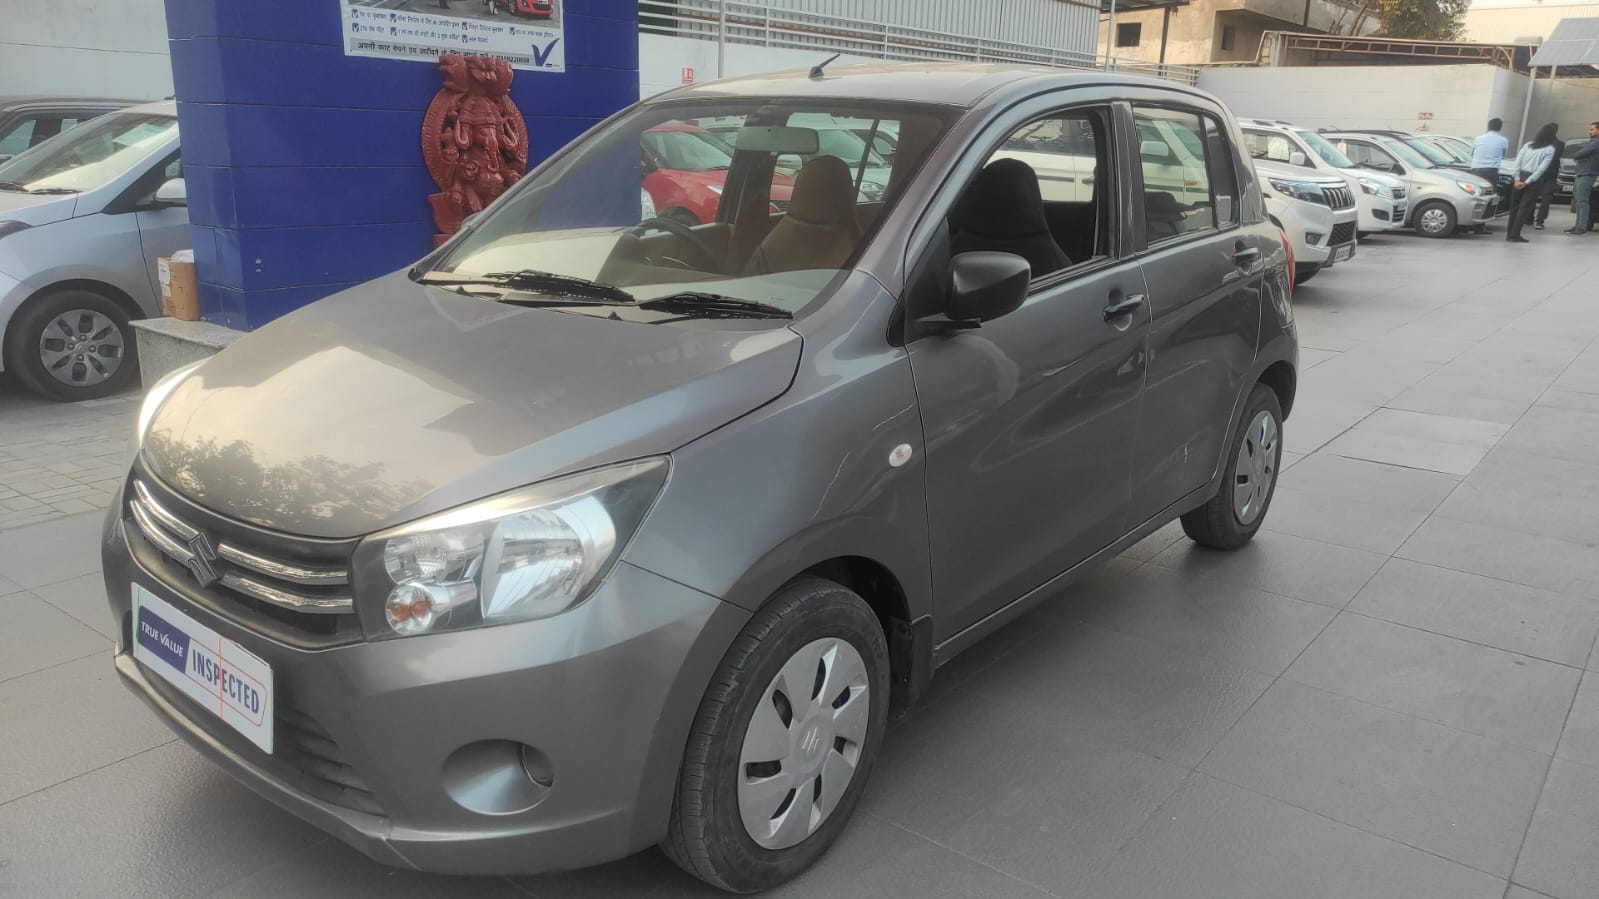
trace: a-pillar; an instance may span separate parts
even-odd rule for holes
[[[434,231],[427,196],[437,190],[423,165],[420,136],[424,111],[442,84],[436,62],[346,55],[342,0],[165,0],[202,314],[207,321],[247,331],[340,289],[410,264],[431,250]],[[566,71],[516,70],[511,95],[527,122],[533,164],[638,97],[637,0],[557,0]],[[438,0],[363,0],[365,11],[439,12]],[[484,0],[446,0],[453,11],[484,11]]]

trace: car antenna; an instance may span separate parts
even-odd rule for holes
[[[824,68],[843,54],[836,53],[822,62],[812,67],[809,72],[809,77],[813,79],[818,79],[824,77]]]

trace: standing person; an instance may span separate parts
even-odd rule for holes
[[[1491,185],[1498,185],[1499,172],[1500,166],[1509,148],[1508,139],[1500,132],[1503,126],[1502,119],[1495,117],[1488,122],[1488,130],[1473,140],[1472,146],[1471,173],[1487,181]],[[1488,229],[1487,224],[1477,226],[1477,233],[1486,233]]]
[[[1590,138],[1585,144],[1574,152],[1573,158],[1576,163],[1573,203],[1576,219],[1574,227],[1565,233],[1572,234],[1587,234],[1591,221],[1591,202],[1594,185],[1599,178],[1599,122],[1590,123],[1588,131]]]
[[[1565,144],[1557,135],[1553,138],[1554,156],[1554,163],[1546,173],[1545,179],[1540,183],[1539,202],[1534,226],[1536,230],[1543,230],[1551,207],[1552,201],[1558,186],[1558,178],[1560,162],[1564,156]],[[1544,128],[1558,130],[1558,123],[1550,123]]]
[[[1545,176],[1552,177],[1551,170],[1557,170],[1557,164],[1554,157],[1555,125],[1546,125],[1538,131],[1533,140],[1523,146],[1516,157],[1513,201],[1506,241],[1522,243],[1528,242],[1521,234],[1523,226],[1533,219],[1540,196],[1542,180]]]

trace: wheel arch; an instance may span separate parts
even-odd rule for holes
[[[15,363],[11,357],[13,340],[9,337],[9,326],[23,311],[57,293],[67,290],[81,290],[98,294],[115,303],[128,317],[130,321],[146,318],[145,313],[136,300],[125,291],[107,282],[90,278],[69,278],[51,283],[32,292],[12,309],[9,316],[0,321],[0,371],[15,368]]]
[[[1297,388],[1297,375],[1295,369],[1285,360],[1277,360],[1261,372],[1255,382],[1269,387],[1276,394],[1285,421],[1291,413]]]

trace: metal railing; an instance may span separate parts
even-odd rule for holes
[[[736,44],[846,54],[861,57],[906,61],[1004,62],[1086,70],[1105,69],[1157,77],[1191,85],[1198,84],[1197,67],[1100,57],[1092,54],[976,37],[950,34],[896,25],[784,10],[730,0],[640,0],[641,32]]]

